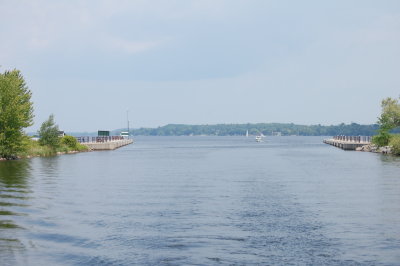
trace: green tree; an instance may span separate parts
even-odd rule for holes
[[[33,123],[33,104],[31,101],[31,92],[26,85],[24,78],[18,70],[13,70],[11,71],[7,71],[2,74],[0,72],[0,157],[11,159],[16,157],[18,153],[25,149],[25,145],[23,140],[25,136],[23,129],[32,125]]]
[[[388,133],[393,129],[400,126],[400,104],[398,99],[393,99],[389,97],[381,101],[382,113],[378,120],[378,123],[380,127],[378,131],[378,135],[373,137],[373,143],[379,146],[384,146],[388,145],[392,137],[393,136]]]
[[[46,145],[50,147],[55,150],[60,145],[59,130],[58,125],[56,125],[54,120],[54,116],[52,113],[47,120],[43,122],[38,132],[39,137],[40,135],[39,143],[42,145]]]
[[[392,129],[400,126],[400,104],[398,99],[387,98],[382,101],[381,105],[382,109],[381,117],[379,119],[379,124],[382,129],[392,130],[390,129]]]

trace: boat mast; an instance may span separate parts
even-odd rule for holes
[[[127,125],[128,137],[128,139],[130,135],[129,122],[129,110],[127,110]]]

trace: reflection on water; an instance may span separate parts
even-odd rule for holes
[[[387,165],[391,165],[400,166],[400,156],[386,155],[379,155],[379,159],[380,158],[382,162],[387,163],[389,164]]]
[[[52,224],[47,221],[46,209],[54,197],[55,177],[57,176],[58,163],[59,157],[47,157],[45,158],[35,158],[27,160],[5,161],[0,162],[0,257],[1,265],[21,265],[30,264],[27,255],[29,250],[36,247],[34,242],[30,239],[29,235],[32,229],[32,225],[39,224],[47,225]]]
[[[16,161],[2,161],[0,167],[0,182],[1,186],[0,191],[22,192],[22,193],[26,192],[28,187],[28,183],[27,179],[29,178],[30,168],[30,160],[18,160]]]
[[[155,138],[138,138],[135,144],[113,151],[86,153],[0,163],[0,265],[170,265],[250,264],[353,265],[394,265],[400,261],[400,158],[368,153],[346,152],[321,143],[322,138],[282,137],[269,138],[262,144],[246,138],[199,137],[187,138]]]
[[[26,215],[22,209],[28,207],[29,207],[27,200],[29,198],[30,190],[29,178],[30,176],[30,160],[19,160],[17,161],[6,161],[0,162],[0,253],[2,257],[8,259],[12,258],[15,252],[23,250],[24,246],[18,238],[18,232],[24,228],[18,224],[18,217]]]

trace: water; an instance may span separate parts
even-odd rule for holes
[[[322,137],[268,137],[264,143],[256,143],[253,138],[235,137],[138,137],[136,143],[114,151],[94,152],[0,163],[0,265],[196,265],[240,265],[244,264],[277,265],[400,265],[400,159],[371,153],[347,152],[322,143]]]

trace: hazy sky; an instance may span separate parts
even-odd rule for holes
[[[28,130],[34,131],[52,112],[61,129],[67,131],[92,131],[125,127],[127,109],[133,127],[154,127],[172,123],[200,124],[263,122],[284,122],[305,124],[374,123],[380,112],[380,101],[385,97],[398,97],[400,93],[400,1],[367,1],[339,1],[197,0],[77,1],[25,0],[0,0],[0,71],[16,68],[21,70],[33,95],[35,110],[35,125]]]

